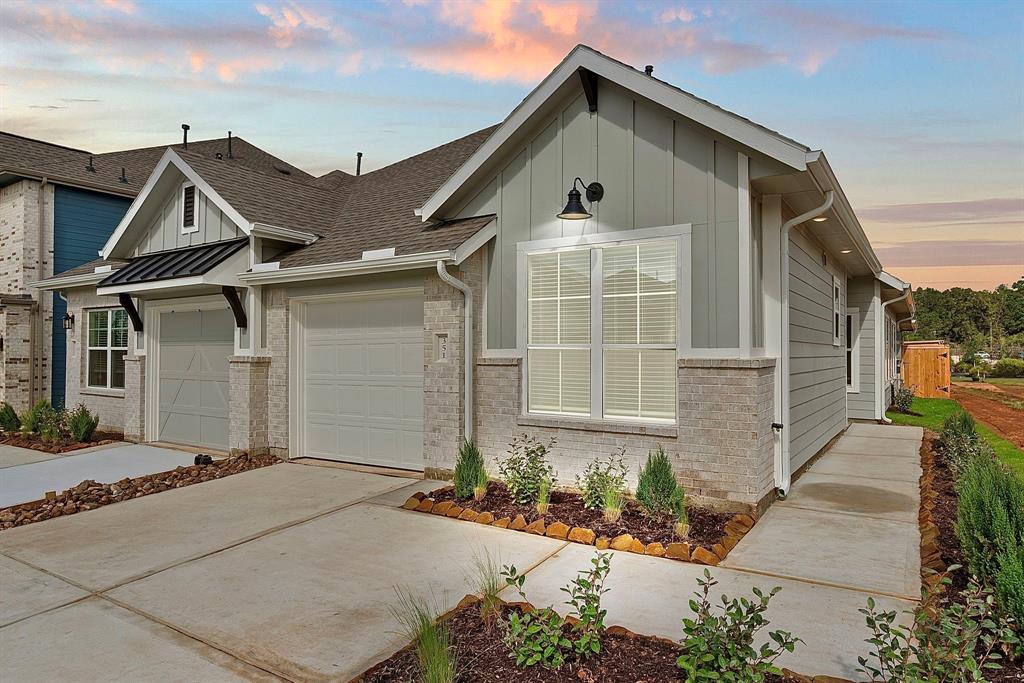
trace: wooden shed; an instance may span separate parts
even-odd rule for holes
[[[951,366],[949,345],[941,340],[932,341],[912,341],[903,343],[902,351],[901,376],[905,385],[913,389],[915,396],[923,398],[950,398]]]

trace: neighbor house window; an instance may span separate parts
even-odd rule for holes
[[[677,241],[661,241],[578,248],[526,255],[527,296],[527,411],[531,412],[618,419],[673,421],[676,415],[677,273]]]
[[[124,389],[125,369],[124,359],[127,352],[128,338],[128,325],[127,316],[123,308],[90,310],[88,315],[87,383],[89,387]]]
[[[194,233],[198,231],[198,226],[196,220],[196,190],[194,185],[187,183],[182,187],[182,226],[181,230],[182,234]]]

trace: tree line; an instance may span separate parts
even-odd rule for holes
[[[917,331],[906,336],[909,340],[941,339],[959,347],[965,355],[984,350],[1000,355],[1015,354],[1024,349],[1024,276],[1011,285],[1000,285],[992,291],[956,287],[945,290],[922,287],[914,291]]]

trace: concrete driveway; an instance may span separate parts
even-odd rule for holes
[[[557,590],[586,565],[593,548],[399,509],[408,494],[435,484],[317,466],[282,464],[0,533],[0,653],[6,681],[95,680],[238,680],[345,681],[404,645],[387,607],[395,602],[396,586],[430,597],[446,610],[472,589],[473,555],[485,552],[530,573],[526,591],[537,604],[561,604],[565,596]],[[866,633],[860,613],[868,592],[747,569],[713,569],[727,594],[748,593],[751,587],[783,586],[769,613],[773,627],[791,630],[807,644],[781,663],[810,674],[853,675]],[[702,566],[615,552],[606,600],[608,623],[674,639],[680,638],[680,622]],[[905,609],[914,603],[877,593],[882,609]]]

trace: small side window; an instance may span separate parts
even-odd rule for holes
[[[198,226],[196,220],[196,195],[195,186],[191,184],[185,184],[182,190],[182,221],[181,230],[182,234],[186,234],[193,233],[198,231]]]

